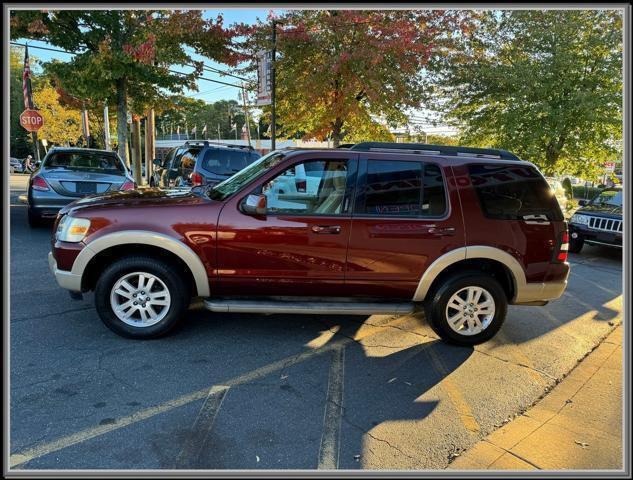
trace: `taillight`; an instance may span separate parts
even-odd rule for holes
[[[556,259],[560,262],[566,262],[568,258],[569,242],[569,235],[568,231],[564,231],[561,236],[561,242],[558,254]]]
[[[32,182],[31,185],[34,190],[43,191],[48,191],[50,190],[48,184],[42,177],[36,176],[32,178]]]
[[[202,185],[204,182],[202,175],[196,172],[192,172],[190,176],[190,179],[193,186],[200,185]]]
[[[125,181],[120,188],[120,190],[133,190],[136,188],[136,184],[134,182],[130,181]]]
[[[307,182],[304,178],[304,180],[295,180],[297,192],[304,193],[307,191]]]

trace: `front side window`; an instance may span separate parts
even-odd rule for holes
[[[256,161],[252,163],[242,170],[220,183],[210,188],[207,192],[208,197],[212,199],[221,201],[227,199],[228,197],[241,190],[244,186],[262,176],[268,171],[275,166],[285,158],[285,153],[275,150],[260,158]]]
[[[259,191],[267,197],[267,213],[272,214],[321,215],[339,215],[347,213],[349,203],[346,193],[348,165],[345,160],[314,160],[294,165],[260,187]]]
[[[469,172],[472,184],[475,189],[485,216],[492,219],[519,220],[528,215],[545,215],[549,220],[562,221],[563,215],[553,192],[544,178],[534,167],[518,165],[469,165]]]

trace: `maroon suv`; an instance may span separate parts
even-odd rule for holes
[[[201,297],[210,311],[318,314],[407,314],[423,308],[432,327],[446,342],[477,345],[495,335],[504,320],[508,304],[542,305],[563,295],[569,271],[567,260],[568,231],[556,199],[536,167],[503,150],[366,142],[344,149],[274,151],[214,187],[194,187],[190,192],[150,189],[121,192],[85,198],[63,208],[56,220],[49,262],[59,284],[76,296],[94,289],[97,312],[108,327],[127,337],[148,338],[167,333],[185,313],[193,297]]]

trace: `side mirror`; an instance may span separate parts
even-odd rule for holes
[[[265,195],[257,194],[249,194],[246,198],[242,203],[242,210],[245,214],[250,215],[265,215],[267,210],[267,199]]]
[[[154,159],[152,163],[157,166],[162,167],[162,163],[160,159]]]
[[[582,207],[586,206],[589,203],[588,200],[584,199],[580,199],[578,202],[578,205]]]

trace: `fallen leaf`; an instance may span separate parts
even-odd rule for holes
[[[354,455],[354,459],[358,462],[360,459],[360,455]]]
[[[391,383],[397,379],[397,377],[394,377],[387,382],[387,383]]]
[[[281,378],[283,380],[289,377],[287,376],[289,375],[281,375],[280,379]]]
[[[256,455],[256,461],[259,462],[260,461],[260,457]]]
[[[410,386],[412,386],[412,384],[408,382],[405,381],[404,383]]]
[[[575,443],[583,448],[583,449],[588,447],[589,445],[588,443],[582,442],[575,440]]]

